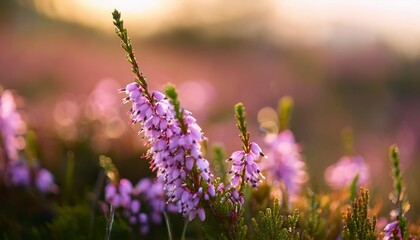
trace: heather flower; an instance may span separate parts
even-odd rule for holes
[[[293,133],[289,130],[285,130],[277,134],[267,134],[265,140],[268,146],[268,150],[267,154],[268,158],[263,164],[262,167],[267,177],[267,181],[272,185],[276,187],[282,186],[287,190],[288,194],[293,197],[297,196],[303,184],[307,181],[308,177],[305,169],[306,166],[302,159],[300,152],[300,146],[295,141]]]
[[[0,98],[0,134],[1,140],[5,150],[7,157],[10,161],[16,161],[18,158],[18,151],[22,149],[23,145],[19,137],[24,131],[25,127],[25,124],[22,120],[20,115],[16,110],[16,106],[11,91],[5,90],[2,94]],[[5,163],[0,163],[0,168],[4,166],[7,162]]]
[[[35,185],[38,190],[44,193],[55,192],[57,189],[57,187],[54,182],[54,177],[48,170],[41,168],[36,171],[35,181]]]
[[[105,187],[105,200],[116,208],[120,207],[129,208],[129,207],[131,203],[131,194],[133,187],[130,181],[126,179],[121,179],[117,185],[110,183]]]
[[[250,136],[248,130],[247,131],[246,114],[245,109],[242,103],[238,103],[235,107],[235,117],[237,121],[237,126],[241,134],[239,135],[243,145],[242,150],[233,152],[228,161],[232,161],[232,165],[229,173],[232,174],[230,186],[235,188],[239,185],[240,187],[239,189],[242,193],[244,184],[257,188],[260,181],[264,178],[259,167],[257,163],[261,158],[265,156],[262,152],[261,148],[256,143],[248,141]]]
[[[10,165],[9,166],[7,170],[8,170],[8,179],[4,179],[10,181],[9,184],[13,186],[17,186],[26,187],[30,186],[31,180],[31,174],[30,169],[26,162],[24,161],[17,161]]]
[[[392,222],[388,224],[387,224],[383,231],[384,235],[384,236],[383,240],[398,239],[402,239],[401,230],[399,226],[399,221],[397,220]]]
[[[240,151],[235,151],[228,160],[233,162],[232,163],[231,169],[229,173],[233,175],[231,179],[231,187],[237,187],[240,183],[242,181],[246,182],[250,186],[256,188],[259,182],[264,178],[259,167],[257,163],[264,155],[261,150],[261,149],[256,143],[252,142],[249,146],[249,151],[242,150]]]
[[[328,184],[333,188],[337,189],[349,186],[356,176],[358,174],[358,185],[361,185],[367,183],[369,176],[369,170],[362,157],[358,155],[352,156],[342,156],[337,163],[331,165],[326,169],[325,174],[325,178]]]
[[[116,184],[112,183],[108,183],[105,188],[105,198],[106,202],[112,205],[115,209],[123,214],[131,225],[139,229],[140,234],[147,234],[150,228],[150,224],[160,224],[162,221],[162,215],[164,211],[177,211],[173,204],[166,205],[165,195],[163,187],[163,182],[158,179],[157,181],[153,181],[150,179],[146,178],[140,180],[134,187],[130,181],[126,179],[122,179]]]
[[[133,102],[130,111],[131,118],[133,123],[139,122],[142,126],[140,132],[147,138],[150,148],[147,155],[153,160],[150,161],[152,170],[156,170],[158,177],[162,179],[164,183],[164,188],[169,202],[175,203],[184,215],[188,215],[191,221],[197,214],[201,220],[205,220],[205,213],[200,205],[200,201],[209,199],[209,194],[213,196],[214,188],[211,178],[213,177],[209,169],[209,164],[207,160],[202,157],[200,142],[204,140],[201,129],[196,122],[189,111],[179,110],[179,103],[170,102],[168,98],[162,93],[156,91],[150,94],[143,89],[138,83],[134,82],[127,85],[122,91],[129,95],[123,102]],[[202,181],[207,181],[207,188],[203,190]],[[171,101],[177,101],[176,97],[176,92],[172,92],[175,96]]]

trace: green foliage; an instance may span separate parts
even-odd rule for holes
[[[245,108],[243,104],[241,103],[239,103],[235,105],[235,118],[237,121],[237,126],[240,132],[240,134],[239,136],[241,140],[243,143],[243,148],[245,152],[249,152],[249,141],[250,135],[247,129],[246,116]]]
[[[203,225],[203,231],[205,235],[206,239],[224,240],[227,239],[241,240],[246,239],[246,235],[248,230],[243,216],[244,210],[240,203],[236,202],[230,202],[227,200],[230,196],[230,190],[226,190],[222,193],[217,195],[211,202],[207,202],[206,211],[206,219]],[[220,183],[221,185],[220,179],[217,179],[215,183],[216,190]]]
[[[165,92],[169,99],[170,99],[175,111],[175,116],[179,122],[181,127],[181,130],[185,133],[187,129],[187,127],[185,124],[184,120],[183,111],[180,104],[177,91],[174,85],[168,84],[165,89]]]
[[[293,214],[287,216],[287,220],[281,213],[281,206],[278,199],[276,199],[272,208],[267,208],[265,212],[261,211],[259,213],[259,217],[258,222],[254,217],[252,220],[254,226],[256,239],[260,240],[289,239],[300,239],[300,234],[296,228],[299,218],[299,211],[295,210]]]
[[[95,216],[95,223],[91,228],[91,210],[88,204],[79,204],[74,206],[68,206],[68,205],[57,208],[57,216],[48,226],[51,235],[51,239],[69,240],[78,239],[104,239],[105,237],[106,219],[104,215]],[[112,239],[129,239],[130,236],[128,226],[124,221],[119,220],[115,222],[112,233]]]
[[[244,222],[243,213],[243,209],[237,204],[230,204],[226,201],[220,202],[215,202],[215,204],[209,208],[208,213],[206,210],[206,216],[208,216],[206,219],[205,224],[203,224],[203,231],[207,239],[222,240],[228,239],[241,240],[245,239],[247,231],[247,227]]]
[[[307,211],[302,211],[300,215],[301,215],[299,223],[302,228],[302,239],[326,239],[327,234],[325,229],[327,225],[324,216],[321,214],[324,212],[321,208],[320,204],[316,197],[314,193],[310,193],[307,197],[308,207]]]
[[[359,197],[352,202],[352,206],[347,209],[343,214],[343,227],[342,236],[344,240],[367,240],[371,239],[373,240],[378,237],[375,231],[376,225],[376,215],[370,220],[368,216],[369,198],[369,193],[367,189],[361,188]]]
[[[352,181],[349,188],[350,192],[350,201],[353,201],[357,196],[357,183],[359,178],[359,174],[357,174]]]
[[[128,29],[124,28],[124,24],[122,20],[121,19],[121,14],[119,11],[115,9],[112,14],[113,18],[113,24],[114,24],[116,28],[115,30],[117,35],[120,37],[121,41],[121,47],[125,50],[126,54],[126,58],[128,62],[132,65],[132,71],[136,76],[135,81],[142,87],[147,98],[150,100],[152,99],[148,91],[147,83],[146,78],[142,72],[140,72],[138,64],[135,56],[130,38],[128,37],[127,30]]]
[[[225,155],[225,151],[223,147],[219,145],[213,147],[213,159],[214,169],[218,177],[219,176],[221,180],[221,182],[225,182],[226,178],[226,170]]]

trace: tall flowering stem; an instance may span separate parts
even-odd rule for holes
[[[395,226],[391,229],[388,225],[384,232],[391,233],[400,237],[403,239],[408,239],[408,233],[407,220],[405,214],[408,210],[410,205],[409,204],[405,193],[405,189],[403,184],[402,173],[400,168],[400,164],[399,149],[395,144],[390,147],[389,155],[391,162],[392,167],[392,171],[391,175],[393,179],[394,187],[394,191],[390,195],[391,201],[395,204],[397,208],[391,212],[391,217],[395,217],[397,219],[394,223]]]
[[[131,63],[132,67],[132,71],[136,76],[135,81],[141,86],[144,91],[144,93],[148,100],[152,100],[151,96],[148,91],[147,83],[145,75],[139,70],[139,67],[135,56],[130,38],[128,37],[127,30],[124,26],[123,22],[121,19],[121,14],[119,11],[115,9],[113,13],[112,13],[114,21],[113,22],[116,28],[115,30],[117,35],[120,37],[121,41],[121,47],[126,51],[127,55],[126,54],[127,61]]]
[[[240,134],[239,136],[243,144],[243,149],[245,152],[249,152],[249,141],[250,135],[247,129],[247,124],[245,120],[246,120],[246,114],[245,109],[242,103],[239,103],[235,105],[235,117],[237,121],[237,126],[240,132]]]
[[[259,167],[257,163],[261,158],[265,156],[262,152],[261,148],[255,143],[250,141],[250,135],[247,129],[246,116],[245,108],[242,103],[235,104],[235,117],[237,121],[237,126],[240,132],[239,136],[242,142],[242,151],[235,151],[228,160],[232,161],[232,165],[231,170],[229,173],[233,174],[231,181],[231,186],[234,187],[240,186],[238,191],[242,192],[246,183],[252,187],[257,188],[258,184],[264,176],[263,176]]]
[[[203,158],[200,143],[205,139],[199,126],[191,113],[181,108],[175,87],[169,85],[166,90],[166,95],[157,91],[149,92],[146,79],[140,71],[133,52],[131,43],[119,12],[115,10],[113,14],[117,34],[121,39],[121,46],[127,53],[127,60],[131,63],[133,72],[136,76],[135,81],[120,90],[128,95],[123,102],[131,102],[130,115],[133,123],[141,123],[140,131],[145,137],[150,148],[146,156],[151,159],[151,168],[164,183],[164,189],[169,203],[176,204],[180,212],[191,220],[198,216],[203,222],[206,216],[204,208],[209,200],[215,196],[215,191],[213,175],[209,170],[209,162]]]

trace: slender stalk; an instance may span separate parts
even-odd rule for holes
[[[102,191],[105,180],[105,173],[104,171],[100,171],[98,175],[98,177],[95,184],[94,198],[92,199],[90,217],[90,224],[88,236],[88,239],[93,239],[93,229],[95,222],[95,213],[98,200]]]
[[[172,228],[170,220],[168,215],[167,212],[163,212],[166,224],[167,227],[169,240],[173,240]]]
[[[116,8],[112,14],[113,16],[116,33],[120,38],[121,40],[121,47],[125,50],[127,54],[126,56],[127,60],[132,66],[132,71],[136,76],[135,81],[141,86],[144,91],[145,96],[149,99],[152,105],[153,103],[152,98],[149,92],[145,75],[140,71],[132,46],[131,39],[128,37],[127,30],[124,26],[123,22],[121,19],[121,14]]]
[[[187,227],[189,222],[187,218],[184,222],[183,231],[182,230],[181,240],[185,240],[185,236]]]
[[[106,229],[106,233],[105,240],[110,240],[112,228],[113,222],[114,222],[115,210],[111,204],[110,206],[109,218],[108,220]]]

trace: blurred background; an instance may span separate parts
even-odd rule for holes
[[[388,155],[389,146],[396,142],[400,148],[405,180],[411,205],[408,217],[415,221],[420,213],[420,193],[418,189],[420,161],[420,3],[416,1],[329,1],[230,1],[214,0],[206,1],[90,0],[1,0],[0,8],[0,85],[15,91],[29,127],[37,133],[42,165],[52,170],[59,180],[65,169],[65,161],[69,155],[75,158],[77,193],[93,187],[99,170],[98,155],[105,154],[112,157],[123,176],[135,181],[150,174],[147,161],[140,159],[145,148],[136,133],[138,127],[129,125],[128,108],[121,103],[123,96],[116,91],[134,79],[113,28],[111,12],[116,8],[121,11],[139,61],[152,89],[163,90],[163,85],[169,82],[177,85],[183,106],[193,112],[210,141],[210,145],[223,142],[228,153],[238,149],[240,145],[233,115],[233,105],[240,101],[245,104],[253,140],[263,142],[263,135],[257,120],[258,111],[265,106],[276,107],[280,97],[287,95],[293,97],[295,104],[291,127],[301,145],[310,176],[309,185],[318,192],[327,192],[323,171],[342,155],[341,132],[344,127],[353,128],[356,152],[363,156],[370,168],[370,189],[375,198],[383,202],[385,210],[390,209],[388,195],[392,188]]]

